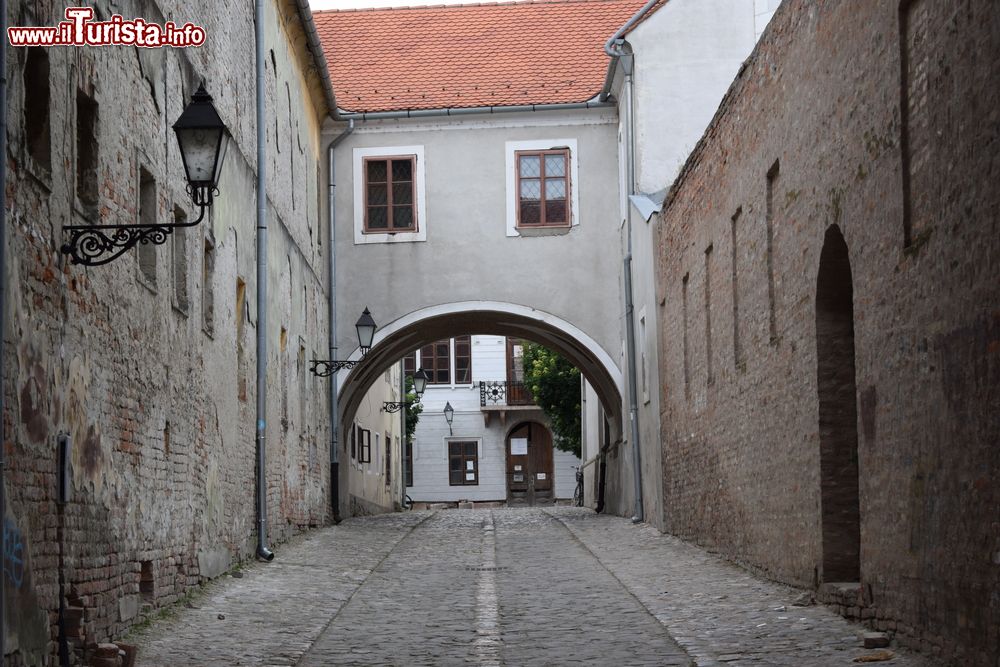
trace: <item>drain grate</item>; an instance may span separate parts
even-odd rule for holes
[[[465,570],[468,571],[499,571],[506,570],[509,568],[506,566],[495,566],[491,567],[466,567]]]

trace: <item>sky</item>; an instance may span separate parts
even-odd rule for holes
[[[417,6],[451,4],[474,3],[482,0],[310,0],[311,9],[317,10],[363,8],[382,7]]]

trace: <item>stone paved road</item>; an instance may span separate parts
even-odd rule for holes
[[[349,520],[338,526],[313,532],[280,547],[273,563],[251,565],[241,578],[222,577],[189,607],[135,636],[143,667],[186,665],[613,665],[850,665],[853,658],[870,652],[859,648],[859,628],[822,607],[791,607],[799,591],[761,580],[694,547],[642,525],[573,508],[421,511]],[[898,651],[890,666],[916,666],[927,664]]]

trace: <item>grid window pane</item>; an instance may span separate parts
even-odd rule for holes
[[[374,182],[386,182],[387,178],[387,166],[385,161],[377,160],[369,160],[367,163],[367,180],[369,183]]]
[[[567,208],[565,199],[561,200],[555,201],[550,201],[546,203],[546,222],[551,224],[558,223],[563,223],[567,222],[566,216]]]
[[[541,196],[541,184],[539,179],[522,179],[520,183],[520,196],[522,200],[539,200]]]
[[[393,182],[408,181],[412,181],[413,171],[413,164],[411,159],[407,159],[403,160],[392,160],[392,178]]]
[[[546,200],[559,199],[566,199],[566,180],[561,178],[555,179],[551,178],[547,178],[545,182],[545,196]]]
[[[539,202],[530,202],[522,201],[520,208],[520,224],[525,225],[536,225],[541,223],[541,206]]]
[[[566,158],[565,154],[561,154],[557,155],[545,155],[545,171],[547,177],[566,176]]]
[[[387,207],[383,206],[376,207],[368,207],[368,214],[367,225],[368,229],[388,229]]]
[[[416,369],[416,357],[414,352],[404,357],[403,362],[403,369],[405,374],[409,375],[413,375]]]
[[[388,190],[387,186],[384,184],[371,184],[368,186],[367,199],[368,206],[381,206],[387,204]]]
[[[521,177],[536,177],[540,175],[541,169],[541,161],[539,156],[529,156],[523,155],[519,157],[519,172]]]
[[[412,183],[400,183],[394,181],[392,190],[393,202],[393,206],[400,206],[412,204],[413,200],[413,192]]]
[[[393,229],[400,230],[411,229],[413,226],[413,212],[411,207],[393,207]]]

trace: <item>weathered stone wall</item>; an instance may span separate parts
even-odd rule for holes
[[[1000,13],[990,0],[828,2],[785,0],[675,185],[659,222],[657,284],[662,303],[660,348],[666,525],[669,531],[721,551],[771,577],[819,591],[851,614],[956,664],[995,665],[1000,649],[1000,449],[1000,256],[997,82],[1000,78]],[[857,485],[853,531],[861,553],[851,553],[850,529],[838,537],[839,525],[851,525],[851,484]],[[851,576],[850,560],[860,567],[860,586],[822,586]],[[850,267],[836,255],[841,233]],[[837,324],[845,311],[854,329]]]
[[[46,49],[25,72],[29,50],[9,48],[8,161],[8,303],[6,413],[8,556],[5,560],[8,646],[14,664],[40,664],[56,650],[59,581],[63,581],[71,636],[79,644],[118,638],[148,611],[177,600],[197,584],[254,555],[255,542],[255,328],[257,322],[255,248],[256,155],[253,3],[133,0],[96,2],[99,19],[118,13],[155,22],[192,20],[205,28],[208,39],[203,47],[183,50],[119,47]],[[325,260],[319,212],[320,123],[327,111],[293,3],[282,0],[267,5],[267,73],[269,248],[267,465],[270,541],[327,520],[328,496],[326,382],[309,375],[307,361],[326,349]],[[63,226],[82,223],[127,224],[154,213],[156,223],[173,222],[177,211],[191,219],[198,214],[187,195],[178,148],[171,126],[202,80],[233,136],[215,204],[205,221],[157,247],[131,251],[106,267],[73,267],[59,251]],[[96,201],[88,204],[86,184],[76,174],[90,150],[78,137],[78,116],[86,117],[87,104],[78,105],[78,93],[97,103]],[[9,25],[56,25],[66,3],[10,2]],[[57,434],[72,436],[72,501],[57,508]]]

